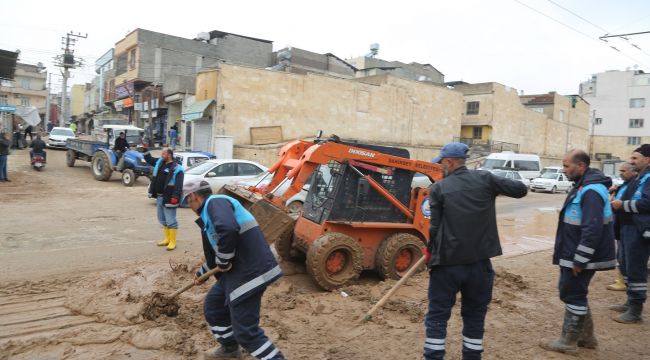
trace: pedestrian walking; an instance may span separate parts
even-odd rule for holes
[[[560,270],[559,283],[559,297],[565,304],[564,318],[560,339],[542,342],[539,346],[550,351],[574,354],[578,352],[578,347],[595,348],[598,344],[594,334],[594,325],[587,297],[589,284],[596,271],[613,269],[616,264],[614,238],[613,213],[610,206],[608,189],[612,186],[611,179],[598,170],[589,168],[590,158],[583,150],[575,150],[566,154],[563,159],[563,166],[566,176],[576,183],[567,197],[560,213],[553,256],[553,265],[559,265]]]
[[[178,135],[177,132],[177,127],[178,126],[174,125],[170,128],[170,146],[174,151],[175,149]]]
[[[618,263],[618,269],[617,278],[613,284],[607,285],[607,290],[618,291],[626,291],[627,287],[627,276],[625,275],[624,254],[624,250],[622,246],[621,235],[621,222],[619,213],[615,213],[615,226],[614,231],[616,242],[616,255]],[[618,187],[612,187],[613,192],[614,192],[612,200],[621,199],[631,180],[635,178],[638,174],[636,170],[630,162],[623,162],[619,168],[619,174],[621,178],[624,181],[622,185]]]
[[[468,170],[465,165],[468,149],[465,144],[453,142],[443,146],[440,155],[432,161],[442,164],[445,176],[443,180],[432,185],[430,199],[431,218],[429,243],[427,247],[429,272],[430,276],[428,294],[429,305],[425,321],[426,337],[423,356],[427,359],[444,359],[448,320],[458,292],[462,294],[461,307],[461,315],[463,319],[463,359],[480,359],[483,349],[484,323],[488,305],[491,301],[494,278],[494,273],[490,259],[502,254],[496,223],[495,198],[499,195],[520,198],[527,194],[527,187],[520,182],[496,176],[486,171]]]
[[[184,176],[184,170],[182,166],[174,161],[173,151],[167,148],[162,150],[161,158],[153,158],[148,150],[144,155],[145,161],[154,167],[152,178],[148,191],[149,197],[156,198],[157,217],[164,230],[164,239],[157,244],[159,246],[166,246],[168,250],[174,250],[176,246],[177,227],[176,210],[180,204],[183,186]]]
[[[221,345],[203,354],[205,359],[239,358],[239,345],[257,359],[272,360],[286,359],[277,347],[269,340],[259,325],[262,297],[267,286],[281,277],[282,272],[271,251],[255,219],[237,200],[225,195],[213,195],[209,183],[199,179],[192,179],[184,185],[184,195],[193,211],[199,216],[197,223],[201,229],[203,249],[206,261],[195,274],[195,283],[199,285],[198,278],[206,272],[215,268],[221,269],[215,276],[218,280],[207,293],[204,304],[204,315],[211,333]]]
[[[648,279],[648,261],[650,254],[650,182],[650,144],[644,144],[631,154],[630,162],[638,172],[638,176],[631,181],[620,199],[612,200],[612,206],[614,210],[620,213],[621,225],[621,234],[625,269],[624,276],[627,276],[627,302],[609,308],[615,311],[622,312],[620,316],[613,318],[619,323],[637,323],[642,321],[642,315],[643,305],[647,299]]]
[[[0,182],[8,182],[10,181],[8,177],[7,170],[7,160],[9,154],[9,150],[11,146],[11,140],[8,139],[6,132],[1,132],[0,135]]]

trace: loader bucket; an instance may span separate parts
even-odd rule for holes
[[[261,195],[250,191],[241,187],[225,185],[218,193],[227,195],[236,199],[254,216],[258,223],[261,230],[269,244],[273,243],[281,238],[290,242],[296,220],[283,210],[279,208],[266,199]]]

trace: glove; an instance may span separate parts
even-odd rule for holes
[[[177,197],[172,197],[170,201],[170,203],[174,205],[178,204],[179,201]]]
[[[423,256],[425,256],[426,261],[429,262],[431,258],[431,255],[427,247],[423,247],[422,250]]]

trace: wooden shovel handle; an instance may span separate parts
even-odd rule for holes
[[[184,292],[195,286],[195,285],[194,281],[193,281],[182,288],[176,291],[167,297],[170,299],[172,299]],[[200,283],[206,280],[211,276],[220,271],[221,270],[218,266],[213,269],[212,269],[205,273],[197,279]]]
[[[426,256],[422,256],[407,272],[374,306],[366,313],[362,319],[362,321],[366,321],[370,319],[374,313],[386,303],[392,296],[412,275],[416,273],[419,267],[426,262]]]

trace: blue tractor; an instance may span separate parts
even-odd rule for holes
[[[117,152],[110,148],[111,141],[121,132],[125,133],[130,146],[136,146],[140,141],[140,135],[143,131],[143,129],[128,125],[106,125],[102,128],[107,134],[107,146],[98,148],[92,155],[91,166],[93,174],[96,180],[103,181],[109,180],[113,171],[120,171],[122,174],[121,178],[122,182],[125,186],[132,186],[140,175],[150,177],[153,171],[153,167],[146,162],[142,153],[135,150],[129,150],[125,151],[121,158]]]

